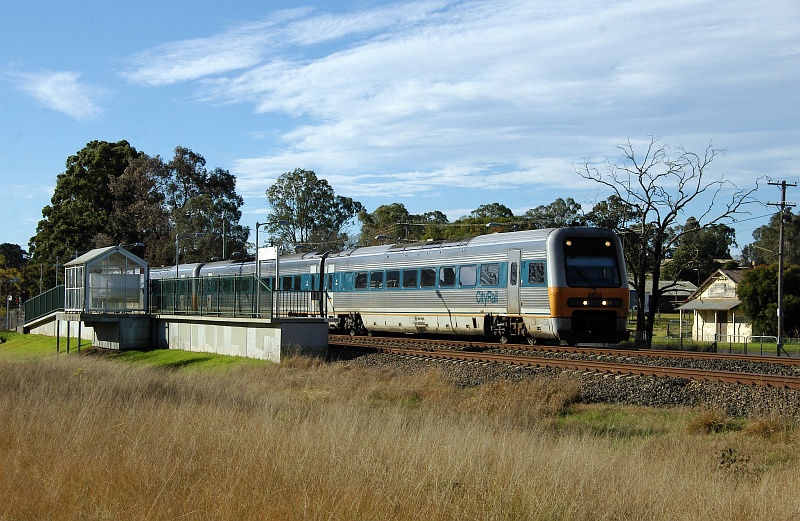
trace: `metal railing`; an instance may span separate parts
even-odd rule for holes
[[[25,323],[27,323],[55,312],[64,310],[65,294],[65,285],[59,285],[37,296],[30,299],[24,303],[24,309]]]
[[[757,345],[759,355],[800,356],[800,339],[783,337],[782,342],[782,349],[781,353],[777,353],[777,337],[772,335],[715,335],[715,339],[719,352],[725,352],[725,347],[727,343],[728,353],[734,353],[755,354]]]
[[[666,349],[736,354],[760,356],[777,356],[777,337],[769,336],[715,334],[711,340],[696,340],[672,337],[655,339],[653,347],[661,349]],[[800,339],[794,338],[784,338],[780,356],[800,357]]]
[[[314,291],[273,291],[254,275],[241,276],[211,276],[174,279],[158,279],[150,282],[150,313],[208,316],[275,318],[306,317],[324,317],[326,310],[326,296],[324,292]]]

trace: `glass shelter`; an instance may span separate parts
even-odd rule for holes
[[[147,262],[118,245],[92,250],[81,255],[65,264],[65,311],[92,312],[145,312],[148,308],[147,282],[149,277],[149,268]]]

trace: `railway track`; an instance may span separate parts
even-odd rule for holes
[[[737,360],[745,359],[749,362],[768,363],[778,363],[784,365],[798,365],[799,360],[774,357],[742,357],[738,355],[663,351],[657,350],[626,350],[599,348],[555,347],[549,348],[537,347],[535,351],[542,351],[541,355],[529,353],[521,355],[485,352],[494,349],[507,349],[511,346],[481,342],[399,338],[355,337],[332,335],[329,340],[329,345],[348,348],[361,347],[404,356],[475,363],[504,364],[531,367],[544,367],[586,372],[594,372],[618,375],[631,375],[675,378],[746,385],[768,386],[779,388],[800,389],[800,376],[792,375],[701,369],[634,363],[637,357],[717,359]],[[625,363],[599,360],[595,357],[590,359],[553,357],[552,353],[592,356],[625,357]]]

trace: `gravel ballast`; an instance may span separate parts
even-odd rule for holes
[[[409,373],[425,371],[435,367],[457,385],[474,386],[502,379],[518,381],[529,378],[559,378],[565,375],[580,382],[580,402],[665,407],[684,406],[710,408],[734,417],[753,417],[775,414],[800,417],[800,391],[791,389],[689,380],[677,378],[619,375],[548,368],[535,368],[496,364],[457,362],[418,358],[382,353],[364,353],[342,363],[365,367],[376,367]],[[665,365],[727,371],[760,372],[782,375],[785,368],[776,364],[743,363],[738,361],[728,362],[723,360],[703,361],[680,359],[664,360],[653,357],[650,361],[654,365]],[[796,368],[789,367],[787,374],[797,375]],[[646,364],[638,356],[633,363]]]

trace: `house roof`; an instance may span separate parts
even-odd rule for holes
[[[730,280],[737,287],[742,280],[744,275],[745,269],[719,269],[714,272],[704,281],[696,289],[693,294],[688,297],[690,301],[695,299],[704,292],[706,288],[716,281],[719,275],[721,275]]]
[[[704,291],[722,275],[733,283],[737,287],[743,278],[745,270],[741,269],[719,269],[703,282],[684,304],[677,308],[679,310],[730,310],[740,305],[741,301],[737,298],[728,297],[726,298],[700,298]]]
[[[733,309],[741,304],[741,300],[734,298],[708,298],[704,299],[697,299],[691,300],[682,305],[677,308],[679,310],[715,310],[724,311]]]
[[[737,286],[743,279],[744,274],[746,270],[740,269],[719,269],[718,271],[727,277],[734,282]]]

